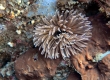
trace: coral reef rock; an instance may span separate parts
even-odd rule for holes
[[[8,77],[13,75],[14,73],[13,62],[8,62],[4,67],[0,69],[0,74],[4,77],[8,76]]]
[[[59,11],[71,10],[75,8],[78,3],[78,1],[70,0],[57,0],[57,7]]]
[[[95,1],[99,4],[100,8],[101,13],[102,12],[105,12],[107,16],[110,16],[110,0],[93,0]]]
[[[98,68],[99,68],[101,74],[103,74],[103,76],[108,76],[106,77],[110,78],[110,54],[108,55],[101,60],[98,64]]]
[[[38,4],[37,15],[43,15],[47,16],[50,15],[54,15],[56,10],[55,7],[56,9],[56,0],[40,0],[36,1],[37,6]]]
[[[93,0],[77,0],[85,3],[88,3],[92,1]]]
[[[71,72],[68,77],[67,80],[81,80],[80,77],[81,76],[76,73],[72,72]]]
[[[0,52],[0,68],[4,66],[5,64],[11,60],[11,56],[7,53],[3,52]]]
[[[108,51],[109,49],[108,45],[109,47],[108,41],[110,40],[109,37],[110,33],[110,29],[104,25],[107,23],[105,22],[104,24],[102,17],[103,19],[102,15],[98,15],[98,14],[95,16],[93,16],[88,19],[92,22],[93,27],[92,32],[92,37],[91,37],[87,46],[84,50],[81,51],[81,54],[73,55],[70,56],[70,61],[69,61],[72,67],[78,73],[79,73],[82,80],[109,80],[109,67],[108,60],[109,62],[109,57],[107,58],[105,57],[109,55],[103,56],[106,58],[99,58],[99,60],[95,62],[93,62],[94,57],[98,55],[96,54],[103,53],[104,53]],[[60,57],[56,59],[51,59],[47,58],[46,59],[44,55],[41,55],[41,53],[44,48],[43,49],[39,51],[38,48],[40,47],[37,47],[37,48],[29,50],[24,54],[19,57],[15,62],[15,72],[18,79],[27,80],[33,80],[37,79],[38,80],[43,80],[41,79],[49,80],[52,76],[55,80],[56,78],[54,77],[58,77],[57,79],[61,78],[62,75],[64,75],[66,74],[58,74],[58,71],[61,71],[58,68],[58,66],[64,59],[61,58],[61,55]],[[77,74],[68,74],[68,71],[67,70],[66,76],[68,75],[68,78],[66,79],[71,79],[71,76],[72,75],[73,75],[72,77]],[[42,29],[42,27],[36,29],[40,32],[41,34],[40,29]],[[107,63],[103,62],[104,59]],[[80,80],[79,77],[78,80]],[[48,20],[43,20],[46,21]],[[47,29],[48,30],[51,28]],[[47,21],[46,23],[48,23]],[[55,74],[56,72],[56,76]]]
[[[24,80],[33,80],[37,79],[38,80],[42,80],[44,77],[45,79],[54,75],[55,75],[55,72],[59,63],[60,63],[61,59],[59,58],[55,60],[48,59],[41,55],[39,51],[37,50],[39,49],[32,49],[28,51],[20,57],[15,61],[15,70],[17,78],[21,80],[21,79]]]
[[[106,37],[110,35],[110,33],[106,33],[106,31],[109,32],[109,28],[108,27],[104,27],[107,25],[103,25],[101,22],[101,18],[99,21],[99,17],[103,17],[100,15],[98,15],[98,19],[96,16],[96,18],[92,17],[90,19],[92,22],[93,27],[94,25],[92,32],[92,37],[90,42],[85,50],[86,51],[84,51],[80,54],[79,54],[72,56],[71,57],[71,62],[73,66],[76,70],[81,76],[82,80],[108,80],[108,77],[103,74],[102,75],[100,71],[99,70],[99,69],[103,71],[101,72],[105,71],[109,71],[107,72],[110,73],[109,70],[109,64],[108,62],[106,66],[106,63],[104,67],[103,66],[99,68],[97,68],[97,63],[94,63],[93,61],[93,57],[100,53],[104,53],[106,52],[108,55],[108,52],[105,51],[110,50],[109,49],[107,45],[109,45],[107,41],[109,38],[110,37]],[[106,58],[105,57],[106,61],[110,61],[108,60],[110,59]],[[103,62],[103,60],[105,58],[101,58]],[[104,35],[99,35],[102,34]],[[100,63],[99,66],[101,65]],[[93,19],[94,18],[94,21]]]

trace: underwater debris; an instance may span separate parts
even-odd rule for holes
[[[109,54],[110,54],[110,51],[106,51],[108,52],[96,54],[95,59],[94,57],[93,62],[97,62],[101,60]]]

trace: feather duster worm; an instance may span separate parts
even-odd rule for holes
[[[77,9],[76,11],[72,10],[70,11],[66,10],[68,11],[64,11],[61,13],[60,14],[57,10],[55,15],[47,18],[43,18],[43,22],[45,23],[36,26],[34,32],[35,33],[33,37],[35,38],[33,40],[35,47],[38,46],[39,46],[39,49],[42,49],[41,54],[45,54],[45,57],[53,59],[55,59],[59,57],[59,55],[62,55],[63,59],[67,57],[70,57],[71,55],[72,53],[72,55],[76,54],[80,52],[86,47],[90,37],[91,37],[92,33],[91,32],[92,26],[90,25],[91,23],[92,22],[88,21],[88,17],[84,17],[86,16],[80,13],[78,13]]]

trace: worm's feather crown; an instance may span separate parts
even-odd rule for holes
[[[44,24],[38,25],[35,27],[34,33],[34,37],[33,41],[35,46],[39,46],[40,50],[42,47],[42,51],[41,54],[45,54],[45,57],[53,59],[55,59],[59,57],[59,55],[62,55],[63,58],[67,57],[71,57],[70,56],[78,53],[79,52],[80,52],[86,47],[90,37],[91,37],[92,34],[91,31],[92,28],[91,23],[92,22],[88,21],[88,17],[84,17],[86,16],[82,14],[77,11],[72,10],[70,11],[67,10],[67,11],[61,13],[61,14],[57,11],[55,15],[50,18],[43,18],[43,20]]]

